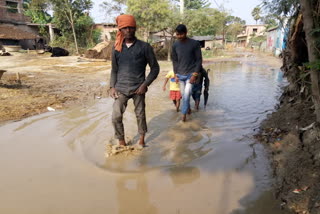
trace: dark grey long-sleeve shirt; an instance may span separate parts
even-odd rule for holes
[[[140,40],[137,40],[128,48],[124,42],[123,44],[121,53],[113,48],[112,55],[112,66],[110,82],[110,87],[114,88],[121,93],[128,95],[133,94],[136,89],[144,83],[148,86],[157,78],[160,69],[154,53],[152,47],[147,43]],[[146,78],[146,65],[149,64],[150,68],[150,72]]]
[[[172,49],[171,57],[173,62],[173,67],[175,75],[176,74],[187,75],[191,73],[195,72],[199,73],[202,65],[202,57],[200,45],[198,41],[188,38],[184,41],[177,41],[173,44]]]

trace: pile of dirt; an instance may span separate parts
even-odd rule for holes
[[[84,55],[85,58],[94,59],[102,59],[111,60],[112,48],[114,44],[114,42],[102,42],[98,44],[93,48],[87,50]]]

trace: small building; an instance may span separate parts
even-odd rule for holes
[[[0,0],[0,21],[3,22],[8,22],[12,23],[13,22],[17,24],[23,24],[30,21],[30,19],[26,16],[23,13],[23,0]]]
[[[247,47],[251,38],[254,36],[260,36],[264,35],[266,29],[265,25],[245,25],[241,34],[237,35],[237,46],[240,47]]]
[[[167,32],[169,31],[166,30],[163,30],[155,32],[150,32],[150,36],[151,42],[153,45],[156,44],[159,46],[167,48],[165,47],[167,47],[171,44],[170,43],[171,40],[174,36]]]
[[[286,31],[285,28],[278,26],[275,27],[267,29],[266,33],[267,37],[266,46],[266,52],[269,52],[276,56],[280,56],[279,55],[285,47],[287,45],[284,43],[284,39],[286,35]]]
[[[20,28],[13,25],[5,24],[0,24],[0,42],[6,49],[6,46],[21,46],[22,49],[37,49],[37,45],[40,41],[41,43],[41,38],[39,35],[29,32],[25,31]]]
[[[163,41],[170,40],[172,37],[172,35],[165,30],[160,30],[162,31],[154,32],[150,32],[150,36],[152,40],[153,41],[157,42],[158,41]]]
[[[224,44],[223,39],[223,35],[216,35],[214,38],[213,42],[213,46],[216,47],[223,47]]]
[[[206,48],[212,49],[214,41],[214,36],[192,36],[194,37],[190,37],[193,39],[199,41],[201,48],[203,48],[208,49]]]
[[[109,41],[116,38],[113,38],[112,33],[115,37],[115,35],[118,29],[117,26],[117,24],[113,23],[99,23],[101,24],[96,24],[94,25],[94,29],[99,29],[101,31],[101,35],[100,40],[103,41]]]
[[[0,0],[0,42],[4,45],[10,45],[21,46],[22,49],[38,49],[45,44],[45,39],[40,37],[39,32],[40,26],[45,28],[49,32],[51,41],[54,36],[54,26],[50,24],[43,24],[45,25],[31,23],[29,18],[23,14],[23,0]]]

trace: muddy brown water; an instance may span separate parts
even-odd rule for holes
[[[105,158],[105,144],[114,143],[111,121],[112,98],[102,99],[94,104],[65,111],[47,113],[8,124],[0,127],[0,167],[1,171],[0,194],[0,213],[13,214],[50,214],[85,214],[89,213],[100,214],[112,213],[153,214],[157,213],[176,214],[191,214],[195,213],[210,214],[244,213],[249,214],[281,214],[280,204],[273,198],[271,170],[264,148],[253,139],[253,134],[267,114],[273,110],[285,82],[279,69],[244,60],[229,62],[220,62],[209,65],[211,82],[209,102],[205,110],[202,101],[200,111],[194,112],[186,123],[180,122],[180,114],[176,113],[167,93],[162,91],[163,79],[159,78],[149,89],[147,96],[147,114],[149,131],[146,138],[148,147],[142,151],[129,154],[122,154]],[[135,144],[138,138],[135,118],[131,101],[124,118],[127,140]]]

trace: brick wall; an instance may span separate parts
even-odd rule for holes
[[[22,23],[30,21],[28,18],[29,17],[24,16],[23,11],[23,5],[22,7],[23,0],[0,0],[0,21],[11,22],[17,22]],[[9,12],[7,6],[7,2],[14,2],[18,3],[18,11],[17,13]]]

